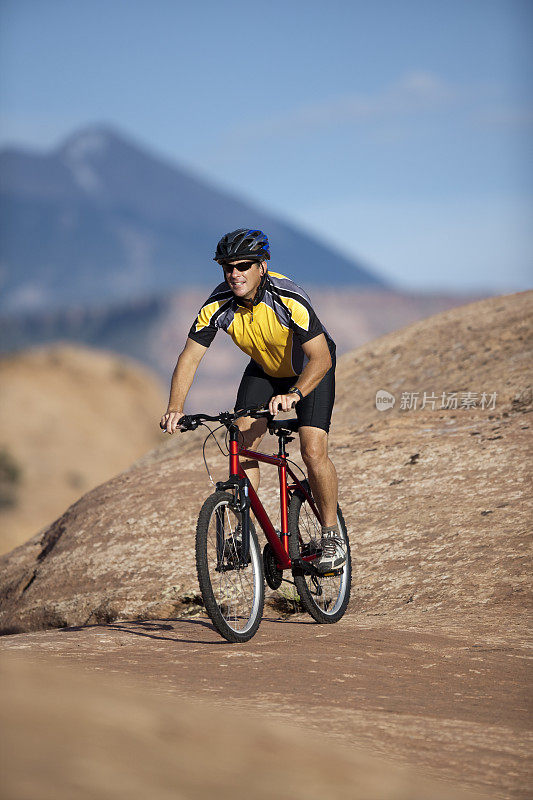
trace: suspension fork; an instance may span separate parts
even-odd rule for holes
[[[240,560],[243,567],[247,566],[250,547],[250,503],[247,477],[239,477],[239,455],[238,440],[239,430],[237,426],[233,424],[229,427],[230,439],[229,446],[230,456],[230,468],[228,481],[224,482],[217,482],[216,486],[217,490],[233,490],[235,499],[235,510],[241,514],[241,525],[242,545],[240,555]]]

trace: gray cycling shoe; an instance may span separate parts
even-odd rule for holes
[[[342,537],[337,534],[333,531],[328,531],[322,535],[321,542],[322,554],[316,565],[319,572],[324,573],[336,571],[344,567],[346,560],[346,548]]]

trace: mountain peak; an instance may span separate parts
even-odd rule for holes
[[[93,125],[81,129],[70,136],[64,141],[58,150],[58,156],[70,171],[75,182],[83,191],[92,194],[100,193],[103,189],[102,182],[97,167],[101,161],[120,137],[115,132],[112,128],[104,125]]]
[[[242,220],[253,220],[253,226],[268,232],[276,268],[301,283],[334,285],[379,285],[383,282],[358,262],[349,259],[308,234],[162,159],[133,138],[104,123],[78,128],[51,153],[30,155],[17,150],[2,154],[2,182],[0,187],[4,211],[0,234],[4,240],[1,308],[14,308],[21,297],[38,292],[54,298],[58,307],[71,302],[98,303],[102,297],[115,301],[160,291],[162,287],[193,285],[211,281],[204,267],[222,233],[242,226]]]
[[[72,154],[78,155],[81,153],[92,152],[100,150],[122,139],[121,135],[110,125],[102,124],[96,124],[83,127],[68,136],[60,145],[57,150],[59,155]]]

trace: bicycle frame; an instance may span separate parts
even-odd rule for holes
[[[248,490],[251,510],[252,510],[275,554],[278,568],[282,570],[291,569],[292,564],[289,554],[288,506],[289,502],[289,492],[298,489],[303,493],[318,521],[322,524],[320,515],[313,500],[287,462],[287,458],[284,449],[284,440],[280,437],[279,456],[269,455],[243,448],[239,451],[238,438],[238,428],[230,431],[230,478],[234,477],[245,478],[248,483]],[[273,465],[278,467],[280,494],[281,522],[281,539],[279,538],[273,525],[256,492],[248,480],[239,460],[240,455],[256,461]],[[292,478],[293,483],[287,484],[287,474]]]

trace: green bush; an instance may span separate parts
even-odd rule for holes
[[[0,510],[13,507],[17,504],[17,495],[18,489],[22,480],[22,470],[20,466],[5,446],[0,448]]]

